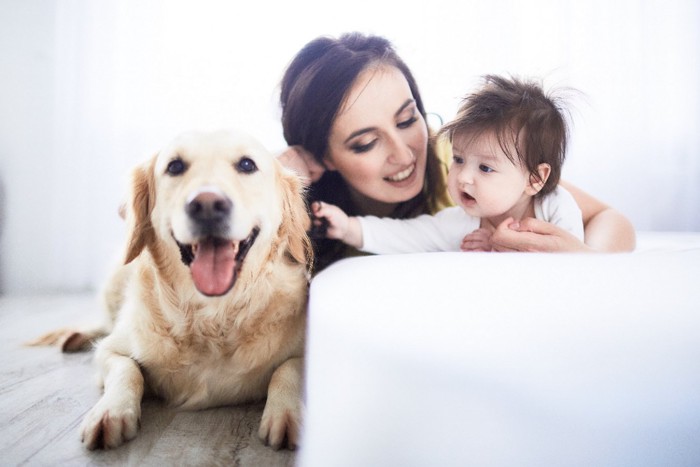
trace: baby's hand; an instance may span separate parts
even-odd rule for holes
[[[476,251],[485,252],[492,251],[491,239],[492,231],[484,228],[480,228],[466,235],[462,241],[460,249],[463,251]]]
[[[325,219],[327,225],[325,238],[343,240],[348,231],[349,217],[341,209],[334,205],[318,201],[311,204],[312,211],[315,218],[313,222],[315,226],[321,225]]]

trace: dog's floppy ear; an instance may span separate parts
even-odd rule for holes
[[[150,161],[137,167],[132,174],[131,189],[130,197],[127,208],[128,237],[125,258],[125,264],[129,263],[139,255],[144,248],[154,240],[154,229],[151,220],[151,214],[155,201],[154,171],[155,161],[155,155]]]
[[[311,225],[311,221],[306,206],[304,195],[305,191],[300,178],[294,173],[284,168],[280,164],[278,172],[281,181],[283,202],[283,219],[279,231],[280,237],[287,240],[287,252],[292,259],[301,264],[305,264],[310,271],[313,262],[313,248],[309,237],[307,233]]]

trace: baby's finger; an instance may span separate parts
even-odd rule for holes
[[[311,203],[311,208],[312,212],[316,215],[319,215],[323,207],[322,202],[320,201],[315,201]]]
[[[474,239],[469,239],[465,238],[462,242],[461,247],[460,247],[462,251],[477,251],[482,248],[484,243],[482,241]]]

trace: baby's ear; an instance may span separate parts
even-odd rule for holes
[[[538,165],[537,170],[539,177],[534,175],[535,174],[530,174],[529,186],[526,188],[526,192],[529,196],[533,196],[537,194],[542,189],[551,173],[551,166],[546,163],[542,163]]]

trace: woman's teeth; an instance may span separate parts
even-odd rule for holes
[[[412,164],[411,166],[393,176],[387,177],[386,176],[386,180],[393,182],[400,182],[406,179],[412,174],[415,169],[416,165]]]

